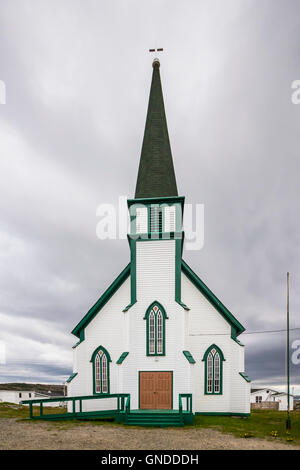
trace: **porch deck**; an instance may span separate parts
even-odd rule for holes
[[[192,424],[194,416],[192,412],[192,396],[189,394],[179,394],[179,409],[130,409],[130,394],[109,394],[109,395],[66,397],[59,397],[47,399],[35,399],[22,401],[23,404],[29,404],[29,419],[66,420],[75,419],[84,420],[110,418],[117,422],[129,425],[167,427],[168,426],[182,426],[185,424]],[[111,410],[82,411],[82,401],[89,400],[108,399],[110,398],[116,398],[116,408]],[[59,413],[45,413],[43,406],[54,402],[72,402],[72,411]],[[34,415],[34,405],[39,405],[39,415]],[[186,398],[186,409],[183,409],[182,402],[182,398]]]

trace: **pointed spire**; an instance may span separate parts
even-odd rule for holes
[[[166,118],[159,70],[160,64],[158,59],[153,60],[153,73],[147,115],[137,181],[135,198],[165,197],[178,195],[175,175]]]

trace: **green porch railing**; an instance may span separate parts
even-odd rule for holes
[[[125,412],[126,418],[130,413],[130,394],[128,394],[125,407]]]
[[[183,412],[192,414],[192,394],[189,394],[185,393],[183,394],[179,394],[179,412],[181,415],[182,417],[183,413]],[[186,408],[184,411],[183,408],[182,400],[184,397],[186,400]]]
[[[48,417],[52,417],[57,416],[61,418],[66,417],[76,417],[76,415],[85,414],[82,411],[82,402],[86,400],[93,400],[104,399],[117,398],[117,406],[115,410],[109,410],[118,413],[130,413],[130,394],[122,393],[118,393],[116,394],[104,394],[84,396],[62,397],[49,398],[26,400],[21,401],[21,404],[29,404],[29,415],[31,419],[35,418]],[[56,402],[72,402],[72,412],[63,413],[55,415],[51,414],[44,414],[43,404],[52,403]],[[35,404],[39,404],[40,416],[33,416],[33,407]],[[79,404],[79,412],[76,411],[76,402],[80,403]],[[94,412],[96,413],[101,411],[99,410]],[[125,398],[126,399],[126,406],[125,403]],[[92,411],[87,413],[93,413]]]

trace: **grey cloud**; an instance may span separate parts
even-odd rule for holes
[[[129,260],[127,241],[99,241],[96,237],[96,207],[103,202],[117,203],[119,195],[133,196],[141,147],[152,68],[148,47],[164,46],[161,69],[167,117],[179,191],[189,203],[205,203],[205,246],[200,252],[184,252],[184,258],[249,331],[285,328],[285,274],[291,271],[291,326],[299,326],[300,293],[297,281],[299,261],[299,141],[300,107],[291,103],[291,81],[300,78],[299,46],[300,8],[298,0],[246,0],[173,2],[120,2],[118,6],[104,1],[45,1],[41,3],[14,1],[1,3],[0,77],[7,85],[7,104],[0,107],[1,156],[0,241],[0,311],[16,321],[15,331],[21,343],[32,339],[42,345],[47,344],[47,332],[30,331],[17,323],[19,317],[51,322],[66,352],[76,338],[71,338],[63,345],[62,332],[65,337]],[[252,379],[284,383],[284,335],[277,344],[272,335],[245,336],[247,370]],[[39,372],[50,381],[60,380],[70,366],[67,357],[65,369],[54,364],[31,366],[24,375],[13,351],[3,374],[13,380],[27,380]],[[0,340],[12,334],[13,324],[2,324]],[[293,369],[293,383],[299,384],[300,368]]]

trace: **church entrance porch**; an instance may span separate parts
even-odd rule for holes
[[[179,395],[179,409],[173,409],[172,394],[172,372],[151,372],[155,376],[147,376],[150,372],[145,372],[145,376],[142,379],[142,384],[147,382],[143,380],[146,377],[153,388],[153,392],[158,391],[158,394],[151,393],[156,397],[152,401],[150,406],[168,406],[168,408],[151,408],[130,409],[130,393],[103,394],[83,396],[67,396],[44,399],[33,399],[22,401],[22,404],[28,404],[30,419],[37,419],[58,420],[75,419],[95,419],[112,418],[117,422],[129,425],[166,427],[169,426],[182,426],[185,424],[192,424],[194,416],[192,409],[192,394],[183,393]],[[83,402],[96,400],[100,402],[115,399],[115,405],[110,409],[97,409],[89,411],[83,411]],[[49,413],[48,408],[44,409],[49,404],[53,404],[55,401],[58,404],[70,402],[72,406],[68,412],[63,408],[57,413]]]
[[[173,378],[173,371],[139,371],[139,409],[158,410],[168,410],[172,409],[172,396],[173,392],[172,388]]]

